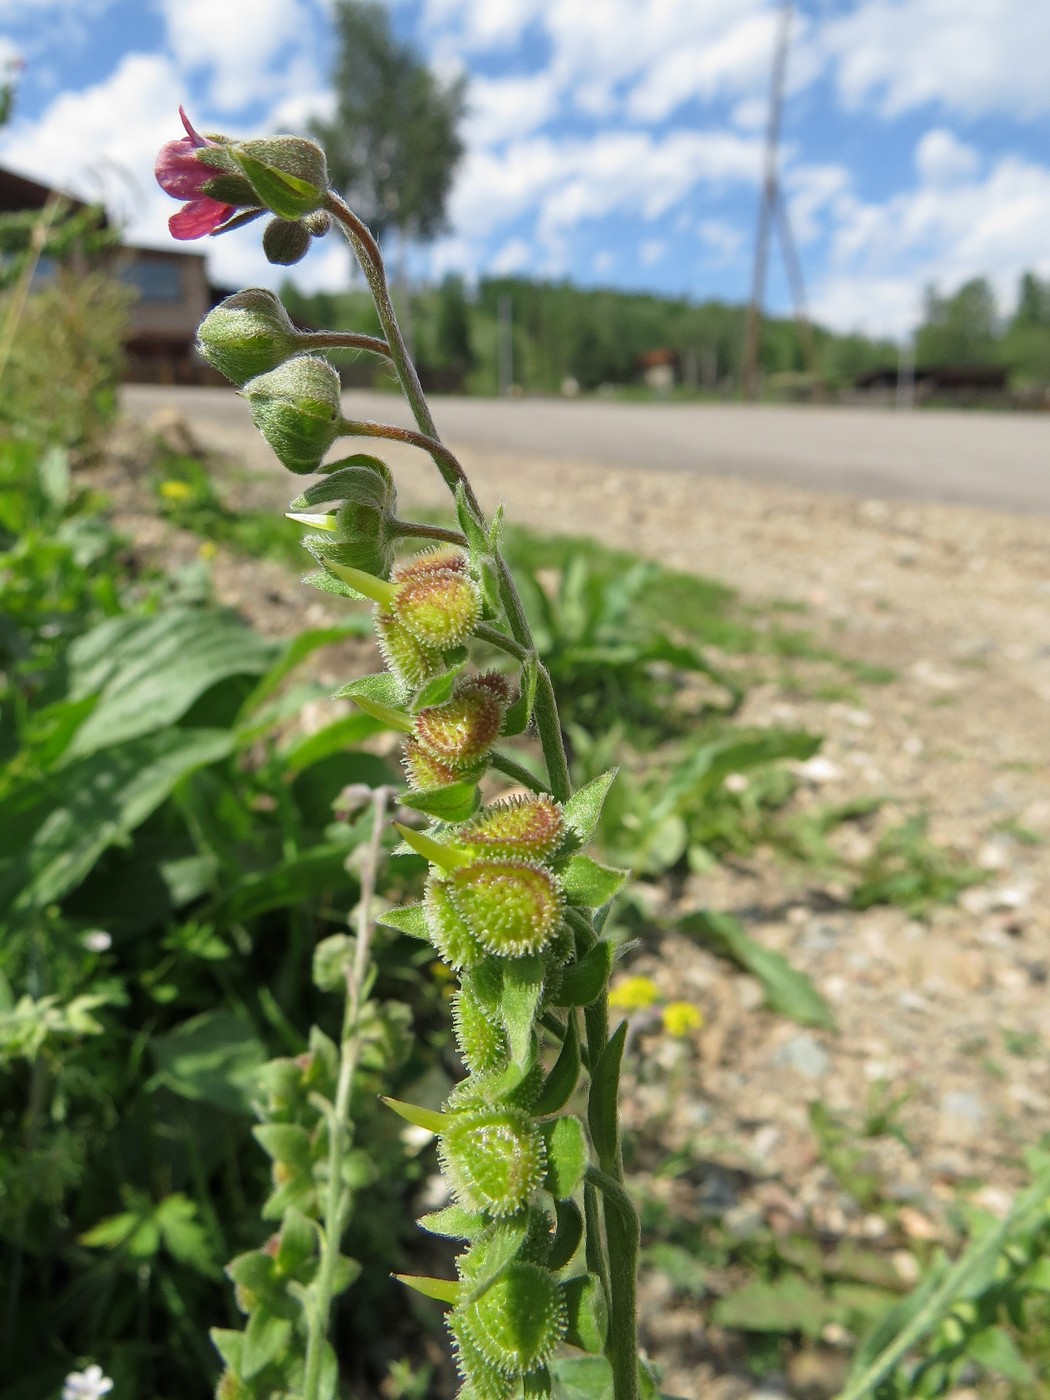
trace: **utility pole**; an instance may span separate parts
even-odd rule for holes
[[[498,297],[498,342],[497,346],[499,391],[501,397],[509,397],[513,381],[513,340],[512,317],[512,297],[505,293]]]
[[[770,91],[770,106],[766,137],[763,178],[759,205],[751,292],[746,317],[742,383],[745,398],[757,400],[759,392],[759,359],[764,291],[771,231],[775,222],[783,253],[804,355],[811,373],[817,375],[816,349],[808,316],[803,275],[778,177],[778,155],[787,57],[792,10],[791,0],[785,0],[780,12]]]

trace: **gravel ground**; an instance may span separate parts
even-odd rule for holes
[[[826,1244],[847,1236],[878,1243],[908,1283],[929,1240],[951,1238],[946,1211],[961,1191],[1001,1213],[1020,1182],[1019,1152],[1050,1130],[1048,977],[1050,973],[1050,520],[951,506],[860,501],[769,485],[463,450],[462,460],[486,509],[503,499],[511,520],[545,530],[580,534],[725,581],[749,601],[800,603],[815,640],[849,656],[894,669],[897,680],[863,689],[861,700],[830,700],[765,682],[750,690],[742,721],[796,725],[826,735],[821,759],[804,768],[801,805],[888,794],[895,800],[873,826],[850,825],[846,854],[861,859],[894,813],[928,812],[931,835],[986,870],[988,878],[922,922],[886,905],[861,914],[844,907],[842,889],[760,853],[689,881],[675,896],[681,904],[736,911],[753,936],[807,972],[833,1007],[839,1032],[805,1030],[763,1009],[761,987],[685,939],[670,937],[637,953],[630,970],[650,975],[669,996],[695,999],[706,1019],[694,1038],[674,1042],[638,1034],[624,1113],[646,1169],[679,1151],[695,1159],[696,1168],[654,1187],[686,1221],[715,1198],[747,1228],[818,1233]],[[645,1342],[671,1394],[733,1400],[759,1395],[731,1338],[701,1329],[697,1306],[653,1271],[642,1284]],[[813,1099],[857,1117],[878,1085],[909,1096],[897,1115],[906,1144],[890,1136],[863,1145],[896,1211],[867,1214],[839,1189],[817,1151],[806,1115]],[[325,607],[278,567],[231,561],[219,554],[214,571],[219,592],[272,632],[322,620]],[[794,1355],[774,1382],[781,1395],[833,1394],[850,1338],[832,1332]],[[388,457],[402,486],[402,511],[445,499],[415,453],[394,451]],[[282,503],[299,489],[270,475],[238,481],[239,504]],[[141,515],[127,516],[137,533],[157,529]],[[167,534],[165,551],[196,548]]]

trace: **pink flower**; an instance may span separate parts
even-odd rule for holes
[[[181,210],[169,218],[169,228],[173,237],[180,240],[191,240],[216,232],[236,210],[236,206],[224,203],[210,197],[204,188],[220,173],[215,167],[200,160],[195,153],[203,147],[216,147],[220,144],[201,136],[192,126],[181,105],[178,111],[187,135],[164,145],[159,152],[155,167],[156,178],[162,189],[174,198],[187,201]]]

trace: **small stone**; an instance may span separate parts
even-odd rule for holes
[[[900,1226],[906,1235],[910,1238],[920,1240],[931,1240],[937,1238],[938,1234],[937,1227],[924,1215],[913,1207],[905,1205],[898,1210],[897,1219]]]
[[[803,1033],[794,1037],[783,1045],[777,1053],[774,1059],[775,1064],[789,1067],[805,1077],[815,1079],[823,1077],[828,1071],[830,1062],[827,1052],[811,1035]]]
[[[921,1267],[915,1256],[909,1251],[905,1249],[898,1249],[891,1254],[891,1261],[895,1272],[904,1284],[911,1286],[917,1282],[921,1274]]]
[[[807,760],[790,765],[796,777],[817,786],[839,781],[845,776],[845,771],[841,766],[825,756],[819,754]]]
[[[943,1095],[940,1103],[938,1133],[941,1138],[950,1141],[969,1141],[977,1137],[987,1116],[987,1111],[980,1097],[971,1091],[950,1091]]]

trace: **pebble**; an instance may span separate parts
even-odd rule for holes
[[[788,1067],[807,1078],[817,1079],[822,1077],[827,1073],[830,1066],[829,1056],[822,1046],[811,1035],[803,1033],[793,1037],[778,1050],[774,1058],[774,1063]]]

